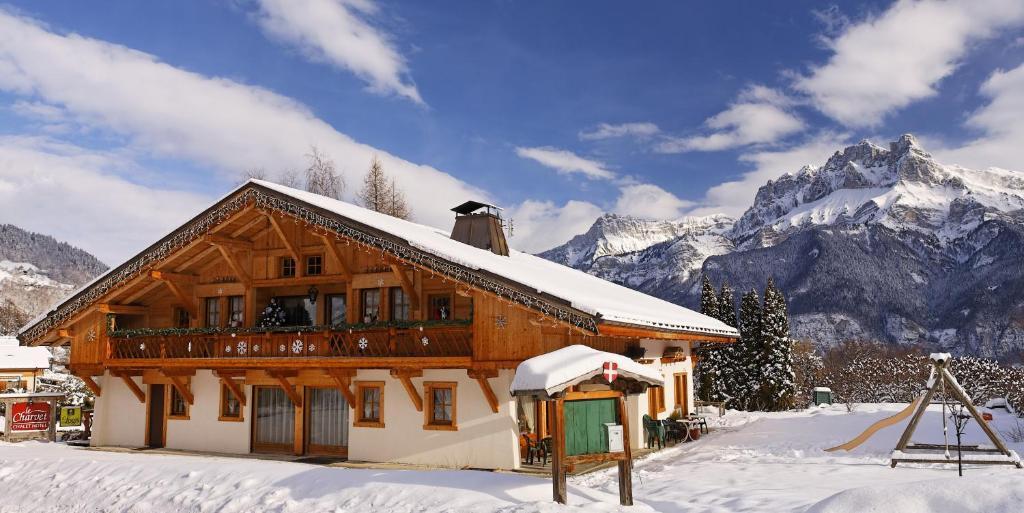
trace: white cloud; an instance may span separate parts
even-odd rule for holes
[[[796,146],[782,150],[760,151],[742,155],[739,160],[754,167],[737,180],[725,182],[710,188],[698,207],[687,213],[693,215],[706,215],[716,213],[724,213],[731,216],[738,217],[752,205],[756,191],[769,180],[773,180],[787,173],[794,173],[805,165],[821,165],[835,152],[848,145],[848,135],[824,132]]]
[[[536,253],[561,245],[576,235],[585,232],[603,212],[601,208],[591,203],[582,201],[569,201],[561,207],[550,201],[540,201],[528,200],[507,212],[514,225],[514,232],[509,244],[520,251]]]
[[[993,167],[1024,171],[1024,98],[1024,64],[1008,71],[996,71],[981,87],[981,94],[990,99],[989,103],[972,114],[967,121],[968,126],[984,133],[984,135],[958,148],[937,148],[932,152],[943,162],[954,163],[977,169]]]
[[[655,150],[662,153],[679,153],[693,151],[716,151],[754,144],[772,143],[804,129],[805,123],[791,111],[793,101],[774,89],[755,85],[743,91],[735,103],[725,110],[707,119],[704,123],[713,133],[687,137],[669,137],[656,145]]]
[[[581,131],[578,137],[582,140],[600,140],[612,138],[627,137],[631,137],[646,138],[657,134],[661,131],[656,124],[648,122],[636,122],[632,123],[614,124],[601,123],[589,131]]]
[[[685,208],[691,207],[693,203],[682,199],[656,185],[650,184],[636,184],[624,186],[620,190],[620,195],[616,202],[613,210],[617,213],[637,217],[655,219],[671,219],[679,217]]]
[[[367,82],[372,91],[382,94],[395,94],[419,104],[423,103],[419,92],[410,79],[407,61],[395,48],[390,36],[370,23],[378,8],[372,0],[259,0],[260,10],[257,16],[259,24],[269,36],[296,47],[312,60],[327,63],[335,67],[352,72]]]
[[[87,250],[109,264],[117,264],[126,257],[144,248],[206,207],[214,199],[189,192],[159,189],[131,183],[117,175],[135,170],[131,160],[115,153],[96,152],[42,138],[9,136],[0,138],[0,203],[3,207],[0,221],[14,224],[22,228],[47,234]]]
[[[488,193],[430,166],[414,164],[376,148],[356,142],[317,117],[300,103],[265,89],[222,78],[208,77],[170,66],[150,55],[117,45],[73,34],[63,35],[50,32],[34,22],[0,9],[0,89],[57,107],[82,126],[114,132],[128,138],[133,149],[147,151],[156,156],[191,160],[220,170],[219,182],[225,185],[242,170],[259,166],[274,172],[299,166],[312,143],[333,157],[350,187],[349,196],[360,182],[373,155],[378,155],[389,173],[409,192],[430,185],[431,194],[408,194],[415,220],[436,226],[450,226],[452,221],[448,208],[469,199],[493,201]]]
[[[551,147],[518,147],[514,150],[519,157],[536,161],[542,165],[556,170],[560,174],[568,174],[579,173],[590,179],[613,179],[616,175],[607,169],[605,163],[581,157],[569,151]]]
[[[809,75],[797,77],[794,83],[796,89],[809,95],[817,108],[842,124],[853,127],[869,127],[878,125],[886,114],[916,101],[934,96],[938,82],[953,73],[972,43],[992,36],[999,30],[1024,23],[1024,3],[1019,0],[899,0],[882,14],[870,17],[862,22],[848,25],[842,33],[827,42],[834,53],[827,64],[812,68]]]

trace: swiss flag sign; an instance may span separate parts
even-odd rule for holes
[[[614,382],[618,376],[617,363],[613,362],[605,362],[603,365],[603,369],[602,373],[605,379],[610,383]]]

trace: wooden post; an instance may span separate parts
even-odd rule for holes
[[[49,398],[45,400],[49,403],[51,412],[48,430],[48,439],[51,443],[56,441],[56,427],[59,417],[57,402],[56,398]]]
[[[624,459],[619,460],[618,464],[619,484],[620,504],[624,506],[633,506],[632,483],[632,462],[631,451],[630,430],[626,399],[624,394],[617,399],[620,422],[623,432]]]
[[[557,398],[555,402],[552,442],[553,447],[552,468],[553,492],[553,500],[561,504],[567,504],[567,488],[565,466],[565,438],[564,415],[564,398]]]

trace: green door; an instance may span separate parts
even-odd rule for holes
[[[616,399],[593,399],[591,400],[568,401],[564,403],[564,413],[566,432],[566,456],[608,452],[608,443],[605,423],[617,423],[616,406]]]

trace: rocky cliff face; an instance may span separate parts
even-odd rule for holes
[[[830,345],[848,339],[874,339],[904,344],[921,343],[943,350],[1012,359],[1024,350],[1024,173],[996,169],[974,170],[940,164],[908,134],[884,148],[865,141],[837,152],[823,166],[807,166],[760,187],[753,205],[728,230],[726,221],[708,233],[674,236],[632,251],[608,252],[578,262],[558,261],[690,307],[697,307],[699,276],[706,273],[716,282],[727,280],[739,290],[762,288],[768,276],[773,276],[789,298],[794,336]],[[561,251],[576,242],[573,253],[598,255],[586,245],[601,238],[577,239],[542,255],[556,260]],[[622,222],[620,217],[617,248],[631,248],[628,226],[641,221]]]

